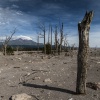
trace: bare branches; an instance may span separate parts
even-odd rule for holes
[[[16,27],[13,32],[10,33],[12,33],[11,36],[7,37],[6,35],[6,38],[4,42],[4,45],[8,44],[12,37],[15,33],[16,31]]]
[[[45,24],[40,24],[39,27],[43,32],[44,34],[43,35],[41,34],[42,37],[44,37],[44,54],[46,54],[46,50],[45,39],[45,35],[46,29],[45,28]]]
[[[45,31],[45,24],[41,23],[40,23],[38,27],[40,28],[38,29],[42,29],[40,30]]]
[[[15,33],[16,32],[16,28],[10,33],[12,33],[11,36],[7,37],[6,35],[6,38],[3,44],[3,50],[4,48],[3,52],[5,56],[6,54],[6,50],[9,42],[12,38],[12,37]]]

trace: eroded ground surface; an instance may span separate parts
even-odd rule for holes
[[[33,96],[34,98],[34,100],[100,100],[100,90],[95,90],[88,88],[87,89],[87,95],[75,95],[76,83],[77,62],[77,57],[75,52],[73,57],[63,55],[65,54],[63,53],[59,56],[46,56],[42,59],[43,54],[38,54],[32,53],[34,54],[25,54],[10,56],[6,56],[0,55],[0,100],[9,100],[10,97],[15,94],[26,93]],[[95,56],[91,56],[89,59],[89,64],[90,66],[88,71],[88,75],[87,82],[100,82],[100,56],[96,57]]]

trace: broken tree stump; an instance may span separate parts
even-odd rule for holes
[[[86,80],[87,74],[88,60],[89,46],[89,36],[90,24],[92,20],[93,15],[93,11],[89,11],[91,12],[86,12],[86,13],[81,23],[80,21],[78,24],[79,39],[79,46],[77,60],[78,67],[77,68],[77,78],[76,89],[76,93],[79,94],[86,94]]]

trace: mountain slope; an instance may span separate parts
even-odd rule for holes
[[[20,45],[18,46],[23,45],[37,45],[37,43],[31,40],[24,39],[20,38],[14,40],[10,40],[9,45]],[[0,42],[0,46],[2,43],[3,42]],[[43,45],[41,42],[40,45]]]

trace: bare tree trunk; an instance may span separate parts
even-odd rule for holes
[[[7,45],[4,45],[4,55],[6,56],[7,55],[6,50],[7,52]]]
[[[18,56],[19,50],[19,46],[16,47],[17,54]]]
[[[87,13],[87,11],[85,15],[85,16],[82,21],[83,22],[78,23],[79,38],[79,45],[78,56],[77,61],[78,65],[77,72],[77,78],[76,89],[76,93],[79,94],[86,94],[86,83],[87,73],[88,61],[88,57],[89,43],[89,36],[90,24],[92,20],[93,14],[93,12],[91,11]]]
[[[45,38],[45,28],[44,30],[44,54],[46,54],[46,49]]]
[[[51,55],[52,53],[52,25],[51,27]]]
[[[68,42],[67,39],[67,35],[66,33],[64,40],[64,51],[66,51],[67,46]]]
[[[58,35],[57,30],[57,25],[55,28],[55,49],[57,54],[58,50],[58,46],[57,35]]]
[[[45,39],[45,35],[46,31],[45,28],[45,24],[40,24],[39,27],[43,32],[43,34],[39,34],[43,37],[41,38],[44,38],[44,54],[46,54],[46,48]]]
[[[62,50],[62,46],[63,38],[63,24],[62,22],[62,26],[60,30],[60,35],[61,33],[60,40],[60,45],[59,50],[60,48],[59,52],[60,50],[59,54]]]
[[[50,42],[49,38],[50,40],[50,25],[49,23],[49,27],[48,38],[48,44]]]
[[[37,42],[38,52],[39,54],[39,34],[37,40]]]
[[[66,44],[64,40],[64,52],[66,49]]]
[[[15,28],[11,35],[12,36],[6,37],[6,38],[3,44],[4,50],[4,54],[6,57],[7,53],[7,47],[9,42],[12,38],[12,37],[15,33],[16,32],[16,28]]]

